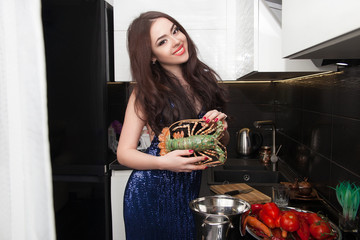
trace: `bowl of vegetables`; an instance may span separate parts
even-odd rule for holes
[[[275,203],[271,202],[272,203],[258,204],[254,204],[251,206],[252,210],[245,220],[246,231],[256,239],[261,240],[285,240],[289,239],[310,240],[324,240],[322,239],[331,240],[342,240],[342,235],[340,229],[332,222],[322,215],[309,211],[291,207],[278,207]]]

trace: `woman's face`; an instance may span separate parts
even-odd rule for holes
[[[174,67],[187,61],[189,57],[188,49],[188,45],[186,36],[180,31],[176,25],[169,20],[165,18],[157,18],[153,23],[150,30],[151,45],[153,56],[152,61],[157,60],[164,68],[169,70]]]

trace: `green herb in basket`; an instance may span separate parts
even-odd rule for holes
[[[355,184],[348,181],[343,181],[337,185],[335,189],[338,202],[342,207],[343,211],[343,215],[346,219],[353,220],[355,219],[359,207],[360,201],[360,187]]]

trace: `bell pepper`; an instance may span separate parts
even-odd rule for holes
[[[262,208],[259,213],[259,218],[270,228],[280,227],[280,216],[281,216],[280,212],[281,212],[277,205],[275,203],[271,202],[269,203],[267,203],[263,204]]]
[[[298,218],[300,226],[298,230],[296,231],[301,240],[308,240],[310,236],[310,228],[306,220],[307,219],[305,219],[301,217]]]
[[[266,213],[262,208],[259,212],[259,219],[268,227],[272,229],[276,227],[275,223],[275,219],[268,215]]]
[[[281,210],[280,213],[276,219],[275,220],[275,226],[278,228],[280,228],[280,222],[282,214]]]
[[[257,215],[262,208],[263,206],[263,204],[252,204],[251,207],[251,212],[256,215]]]
[[[263,209],[267,215],[273,218],[274,220],[279,216],[280,210],[277,205],[273,202],[269,202],[271,203],[266,203],[263,205]]]

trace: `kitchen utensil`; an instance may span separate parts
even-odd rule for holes
[[[277,157],[278,155],[278,154],[280,150],[282,147],[282,145],[280,145],[275,154]]]
[[[294,200],[299,201],[316,201],[321,200],[321,199],[318,194],[315,188],[312,188],[312,191],[310,195],[303,195],[299,194],[299,190],[298,188],[294,189],[291,189],[291,185],[294,183],[288,182],[281,182],[279,183],[286,186],[290,189],[289,194],[290,201]]]
[[[303,187],[299,186],[298,189],[298,195],[305,196],[310,196],[313,190],[312,187]]]
[[[202,239],[207,240],[222,240],[227,239],[226,237],[229,231],[229,229],[233,227],[229,219],[226,215],[220,215],[214,216],[212,215],[208,215],[201,226],[202,228]]]
[[[216,195],[214,196],[207,196],[195,199],[190,202],[189,205],[194,215],[197,234],[197,239],[220,239],[218,238],[209,238],[208,236],[215,231],[218,230],[221,236],[225,234],[225,238],[221,239],[238,239],[242,236],[244,236],[246,231],[243,224],[246,216],[249,214],[250,208],[250,204],[243,200],[226,195]],[[224,216],[228,218],[230,224],[227,224],[227,220]]]
[[[250,192],[254,190],[252,189],[245,189],[241,190],[234,190],[223,193],[226,195],[234,196],[235,195],[241,194],[245,194]]]
[[[237,195],[234,197],[244,200],[250,204],[263,203],[271,202],[271,197],[266,195],[258,190],[251,187],[247,184],[243,183],[237,183],[235,184],[214,185],[210,186],[211,191],[217,194],[225,194],[225,192],[236,190],[251,189],[253,189],[253,191],[247,194],[243,194]]]
[[[304,180],[298,183],[298,193],[299,195],[308,196],[312,193],[312,187],[311,183],[308,182],[308,178],[304,178]]]
[[[259,157],[260,159],[263,163],[268,164],[270,163],[271,151],[271,147],[269,146],[261,146],[260,150],[259,151]]]
[[[329,221],[330,227],[331,225],[332,231],[335,235],[336,233],[337,238],[334,239],[337,240],[342,240],[342,234],[340,230],[333,222]],[[246,231],[252,236],[256,239],[258,240],[262,240],[265,238],[256,234],[257,231],[251,227],[247,226],[246,227]],[[309,211],[297,208],[291,207],[280,207],[280,209],[285,211],[288,210],[295,210],[299,212],[306,212],[311,213],[311,211]],[[294,234],[296,233],[292,233],[290,234]]]
[[[248,128],[244,128],[237,132],[237,153],[243,156],[249,156],[259,149],[262,143],[263,139],[262,135],[258,132],[252,131]]]

